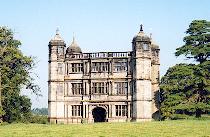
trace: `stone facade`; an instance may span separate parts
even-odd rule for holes
[[[66,44],[57,31],[54,38],[49,43],[49,70],[48,93],[48,104],[49,114],[48,118],[51,123],[79,123],[106,122],[143,121],[148,121],[152,120],[152,116],[157,110],[157,106],[155,102],[155,95],[159,90],[159,46],[153,42],[151,38],[144,34],[141,24],[140,32],[133,38],[132,45],[132,51],[122,52],[107,52],[87,53],[83,53],[73,38],[73,41],[70,46],[66,49]]]

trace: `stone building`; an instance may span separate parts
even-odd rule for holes
[[[154,97],[155,93],[159,91],[159,46],[153,42],[151,38],[144,33],[141,25],[140,32],[132,39],[132,51],[120,52],[107,52],[83,53],[77,42],[76,44],[74,37],[71,44],[66,48],[65,42],[57,31],[55,36],[49,43],[49,70],[48,93],[48,104],[49,114],[48,118],[51,123],[81,123],[85,122],[89,123],[96,122],[112,122],[135,121],[151,121],[153,115],[157,110],[157,106]]]

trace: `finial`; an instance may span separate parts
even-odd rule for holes
[[[149,28],[150,32],[150,39],[152,39],[152,28]]]
[[[144,31],[143,30],[143,25],[141,23],[140,28],[140,32]]]
[[[73,31],[73,42],[71,43],[75,43],[75,35]]]
[[[59,35],[59,28],[57,27],[56,31],[56,35]]]
[[[152,39],[152,33],[150,33],[150,39]]]

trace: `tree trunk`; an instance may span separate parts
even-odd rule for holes
[[[196,109],[196,113],[195,111],[196,115],[196,118],[200,118],[201,116],[202,111],[200,109]]]

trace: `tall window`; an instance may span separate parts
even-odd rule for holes
[[[58,74],[63,74],[63,68],[62,63],[58,63]]]
[[[75,95],[81,95],[82,93],[82,88],[83,90],[82,85],[82,83],[72,83],[72,94]]]
[[[82,106],[80,105],[73,105],[72,108],[72,116],[82,116]]]
[[[114,72],[118,72],[127,71],[127,61],[125,60],[116,60],[114,63]]]
[[[60,95],[64,94],[63,93],[63,85],[62,84],[58,84],[57,87],[56,91],[57,89],[57,94]]]
[[[92,93],[95,94],[106,94],[107,92],[107,88],[106,84],[108,83],[102,82],[96,82],[92,84]]]
[[[63,47],[61,46],[59,46],[58,49],[58,53],[59,55],[63,55],[64,51]]]
[[[127,105],[115,105],[116,111],[116,116],[127,116]]]
[[[81,63],[72,63],[71,66],[71,72],[76,73],[81,73],[83,70],[83,64]]]
[[[92,65],[92,70],[91,68],[92,72],[108,72],[108,62],[93,62]]]
[[[117,95],[125,95],[127,92],[128,87],[128,83],[126,82],[116,82],[116,87]]]

